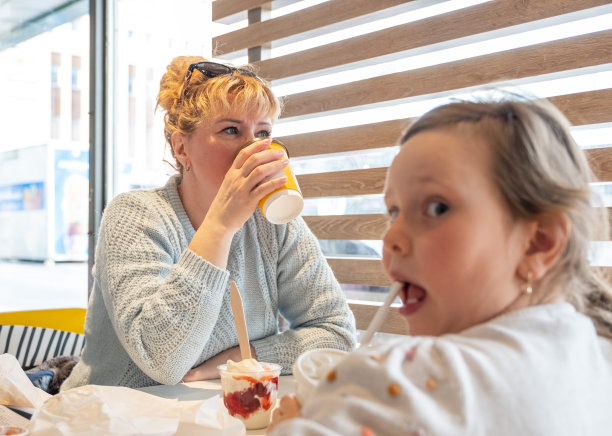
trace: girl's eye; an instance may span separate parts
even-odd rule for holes
[[[428,202],[426,213],[429,216],[435,217],[443,214],[449,210],[447,209],[449,209],[447,205],[441,202],[434,201],[429,203]]]
[[[261,137],[265,138],[270,136],[271,134],[271,132],[267,130],[263,130],[259,132],[257,132],[256,137]]]
[[[238,134],[238,128],[234,126],[230,126],[223,129],[223,133],[224,132],[228,134],[232,134],[233,135]]]
[[[389,220],[389,221],[393,221],[397,216],[399,212],[397,208],[393,207],[389,209],[387,213]]]

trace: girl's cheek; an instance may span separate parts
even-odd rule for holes
[[[383,245],[382,256],[382,263],[385,270],[385,271],[389,272],[389,256],[387,251]]]

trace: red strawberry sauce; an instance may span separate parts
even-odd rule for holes
[[[278,377],[270,376],[265,376],[259,379],[247,376],[232,376],[237,380],[247,380],[251,386],[243,390],[229,393],[223,395],[224,404],[231,415],[239,415],[246,419],[252,413],[258,410],[260,407],[267,410],[272,406],[270,397],[272,385],[274,385],[273,389],[278,390]]]

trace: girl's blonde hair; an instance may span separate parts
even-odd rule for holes
[[[593,319],[600,334],[612,337],[612,289],[599,270],[588,264],[589,241],[608,239],[608,228],[607,211],[604,207],[591,207],[592,194],[589,184],[595,180],[585,155],[572,138],[568,120],[551,103],[541,100],[535,101],[519,100],[515,98],[501,101],[461,101],[438,107],[425,114],[410,126],[400,139],[400,145],[419,132],[437,129],[454,128],[467,128],[473,134],[482,138],[492,147],[493,160],[492,175],[514,217],[530,220],[549,212],[565,214],[570,223],[570,232],[566,246],[559,260],[541,281],[543,288],[556,287],[563,290],[565,298],[581,312]]]
[[[281,109],[281,102],[274,95],[269,85],[260,78],[241,73],[240,70],[233,71],[231,75],[222,75],[212,78],[205,76],[201,72],[194,70],[188,85],[183,92],[185,76],[189,67],[192,63],[207,61],[203,57],[191,56],[181,56],[173,59],[167,67],[166,73],[162,76],[156,104],[165,111],[164,118],[164,131],[165,139],[175,160],[175,168],[182,173],[183,169],[181,163],[176,160],[171,140],[173,133],[178,132],[187,135],[191,134],[199,125],[208,121],[217,116],[221,116],[232,111],[236,111],[268,117],[274,122],[279,116]],[[250,66],[242,66],[242,70],[254,71]]]

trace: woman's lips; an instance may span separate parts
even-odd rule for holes
[[[411,315],[420,309],[424,303],[426,296],[426,291],[421,287],[412,283],[405,283],[402,292],[402,297],[403,304],[401,308],[399,309],[399,313],[405,316]]]

